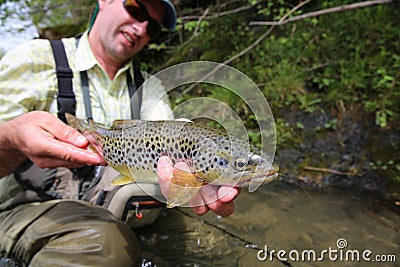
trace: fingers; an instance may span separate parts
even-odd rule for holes
[[[209,184],[201,187],[200,191],[189,201],[189,205],[197,215],[203,215],[210,210],[221,216],[225,217],[231,215],[235,209],[233,201],[238,195],[241,189],[228,187],[220,187]],[[172,177],[173,179],[174,168],[179,168],[190,172],[188,165],[182,162],[179,162],[174,166],[168,157],[164,156],[158,160],[157,168],[157,172],[162,193],[166,198],[168,195],[168,190]]]
[[[234,206],[233,199],[235,198],[226,198],[226,196],[224,196],[224,200],[229,200],[227,201],[223,201],[219,197],[219,191],[217,186],[211,185],[204,185],[200,191],[200,192],[204,201],[207,205],[208,208],[217,214],[221,216],[226,217],[230,215],[234,212],[235,207]]]
[[[218,191],[218,199],[223,202],[228,202],[232,201],[238,196],[240,192],[240,188],[234,187],[221,186]]]
[[[70,164],[97,165],[106,165],[106,163],[102,157],[102,156],[94,152],[86,147],[81,148],[71,144],[63,142],[53,138],[49,138],[46,142],[40,142],[41,149],[39,148],[36,155],[35,153],[34,155],[37,161],[41,158],[50,158],[64,162],[66,164]],[[54,161],[53,164],[57,164]]]
[[[23,115],[10,122],[11,128],[9,138],[11,140],[12,148],[16,149],[20,151],[41,168],[52,168],[61,166],[70,167],[89,165],[106,165],[104,159],[96,153],[87,149],[88,142],[84,136],[71,127],[66,125],[52,114],[45,112],[35,111]]]
[[[52,120],[51,119],[50,124],[43,124],[40,126],[44,129],[43,130],[49,133],[60,141],[63,142],[68,143],[77,147],[83,148],[85,147],[89,144],[86,138],[81,134],[73,128],[63,123],[59,120]]]
[[[163,156],[158,160],[157,169],[157,174],[159,178],[159,184],[162,192],[164,196],[168,197],[168,188],[170,183],[173,176],[173,166],[171,161],[168,156]]]
[[[78,168],[83,167],[88,165],[86,164],[80,163],[76,163],[68,161],[58,159],[54,158],[46,157],[34,157],[29,159],[39,167],[42,168],[55,168],[61,166],[68,168]]]
[[[31,161],[35,163],[38,167],[43,168],[51,168],[60,167],[75,168],[82,167],[88,165],[106,165],[106,163],[102,157],[96,153],[85,149],[81,149],[65,143],[58,142],[51,144],[51,141],[36,146],[35,151],[31,150],[28,152],[24,152]]]
[[[205,203],[201,193],[199,191],[189,202],[189,204],[194,213],[200,216],[206,214],[210,209]]]
[[[217,214],[221,216],[226,217],[230,215],[234,212],[235,208],[233,200],[237,197],[240,191],[238,188],[226,187],[219,187],[212,185],[206,185],[201,188],[198,194],[195,195],[189,203],[193,211],[198,215],[204,215],[210,210]]]

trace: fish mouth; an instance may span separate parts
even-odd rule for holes
[[[274,164],[268,167],[263,168],[255,172],[253,171],[247,171],[243,173],[239,174],[234,178],[229,179],[225,176],[220,174],[219,178],[209,183],[212,184],[221,186],[242,187],[246,187],[252,185],[262,185],[267,184],[277,179],[279,175],[279,169],[278,165]],[[269,171],[260,171],[267,169]]]
[[[250,177],[238,182],[237,185],[234,186],[238,187],[246,187],[251,184],[249,183],[262,184],[267,184],[277,179],[279,175],[279,173],[278,172],[274,172],[271,174],[266,174],[268,175],[262,174],[258,175],[254,175]]]
[[[279,172],[279,168],[277,164],[273,164],[267,174],[264,173],[254,174],[238,182],[236,186],[239,187],[245,187],[251,184],[252,183],[261,185],[262,184],[267,184],[277,179],[279,175],[278,170]]]

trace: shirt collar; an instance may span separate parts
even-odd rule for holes
[[[89,69],[96,65],[99,65],[97,61],[90,48],[89,42],[88,39],[88,31],[85,31],[80,38],[76,53],[76,57],[77,67],[78,71],[84,71]]]

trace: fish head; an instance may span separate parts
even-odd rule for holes
[[[267,160],[263,157],[253,153],[249,153],[248,155],[216,155],[216,161],[217,163],[214,172],[219,176],[210,183],[212,184],[238,187],[246,187],[253,183],[254,184],[262,185],[274,181],[278,176],[279,167]],[[215,173],[212,177],[216,177]]]
[[[237,138],[225,136],[223,142],[220,135],[217,139],[214,140],[215,144],[212,146],[207,145],[207,141],[203,143],[207,146],[208,151],[203,151],[202,155],[213,155],[208,162],[203,162],[201,170],[197,174],[204,179],[207,183],[224,186],[243,187],[250,186],[249,189],[274,181],[278,176],[278,166],[273,163],[273,159],[269,156],[257,151],[255,147]]]

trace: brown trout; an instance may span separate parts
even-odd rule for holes
[[[70,114],[66,114],[68,124],[76,129],[86,137],[94,150],[104,157],[105,161],[121,174],[111,183],[115,184],[140,183],[149,183],[158,184],[158,178],[156,172],[158,159],[162,156],[168,156],[173,164],[182,161],[188,164],[190,172],[179,170],[174,173],[171,183],[179,187],[170,191],[166,197],[168,207],[178,206],[187,202],[196,194],[202,185],[209,184],[239,187],[247,187],[250,183],[265,184],[278,178],[278,167],[270,160],[257,154],[256,148],[236,137],[229,135],[226,131],[195,122],[174,120],[160,121],[128,120],[118,120],[109,128],[91,121],[81,120]]]

